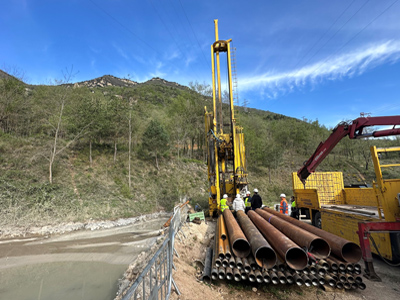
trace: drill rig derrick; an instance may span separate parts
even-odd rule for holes
[[[209,210],[210,216],[217,216],[220,200],[225,193],[231,198],[245,189],[247,189],[247,175],[245,157],[244,134],[243,136],[242,127],[238,126],[234,115],[233,93],[230,44],[231,40],[220,40],[218,37],[218,20],[214,20],[215,28],[215,41],[211,46],[212,77],[213,95],[213,112],[208,112],[205,106],[205,123],[208,169],[209,191]],[[224,124],[223,108],[221,86],[220,57],[220,53],[226,53],[227,63],[228,83],[229,103],[228,107],[229,113],[229,124]]]

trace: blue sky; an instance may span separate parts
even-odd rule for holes
[[[2,1],[0,12],[0,68],[7,71],[17,69],[23,72],[25,81],[32,84],[42,84],[62,77],[62,71],[72,66],[76,73],[73,82],[91,79],[108,74],[141,82],[156,76],[185,85],[192,81],[211,83],[210,46],[214,41],[214,18],[219,20],[219,39],[231,39],[236,50],[239,99],[249,101],[248,106],[300,118],[316,120],[330,128],[341,121],[357,118],[361,112],[369,113],[373,116],[400,114],[400,0],[290,1],[154,0],[15,0]]]

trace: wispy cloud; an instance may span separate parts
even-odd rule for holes
[[[120,55],[125,59],[128,60],[130,60],[129,56],[127,54],[121,47],[114,43],[113,42],[113,46],[119,54]]]
[[[385,63],[394,63],[400,61],[400,41],[388,41],[383,43],[371,45],[352,52],[328,58],[322,61],[294,70],[283,72],[270,72],[258,75],[250,76],[240,80],[240,86],[241,90],[260,89],[264,96],[271,98],[275,98],[282,94],[285,94],[308,85],[314,86],[327,80],[337,80],[345,77],[349,77],[361,75],[368,70]]]

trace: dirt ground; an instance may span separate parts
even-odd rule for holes
[[[382,282],[373,282],[363,278],[367,288],[364,290],[339,290],[326,287],[324,291],[323,288],[288,285],[279,285],[251,283],[247,281],[243,282],[225,281],[214,281],[210,284],[206,284],[199,280],[201,273],[201,262],[204,262],[207,247],[212,246],[216,221],[211,219],[198,225],[193,223],[189,223],[181,228],[181,239],[177,238],[175,241],[175,246],[180,258],[175,257],[174,260],[177,270],[173,272],[173,277],[181,293],[180,297],[173,291],[170,299],[177,300],[231,299],[276,299],[280,300],[287,299],[341,299],[345,300],[362,299],[370,300],[383,299],[400,299],[400,267],[389,267],[381,261],[377,259],[374,260],[375,271],[382,278]],[[365,264],[361,261],[362,266]]]

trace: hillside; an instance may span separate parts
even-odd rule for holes
[[[180,198],[188,197],[203,208],[207,207],[208,188],[204,139],[204,106],[210,107],[212,103],[204,91],[204,87],[196,83],[189,88],[158,78],[140,83],[107,75],[102,77],[78,83],[49,86],[28,86],[11,76],[1,76],[0,83],[0,207],[2,213],[0,226],[28,226],[94,219],[112,219],[171,209]],[[297,171],[302,164],[313,152],[318,144],[328,136],[330,131],[316,121],[294,119],[271,112],[241,107],[236,107],[239,124],[244,128],[248,169],[251,189],[257,187],[266,203],[274,203],[281,192],[291,195],[291,172]],[[320,167],[319,171],[344,171],[346,184],[367,182],[371,183],[374,175],[368,153],[370,144],[387,145],[399,145],[398,140],[352,141],[344,139]]]

